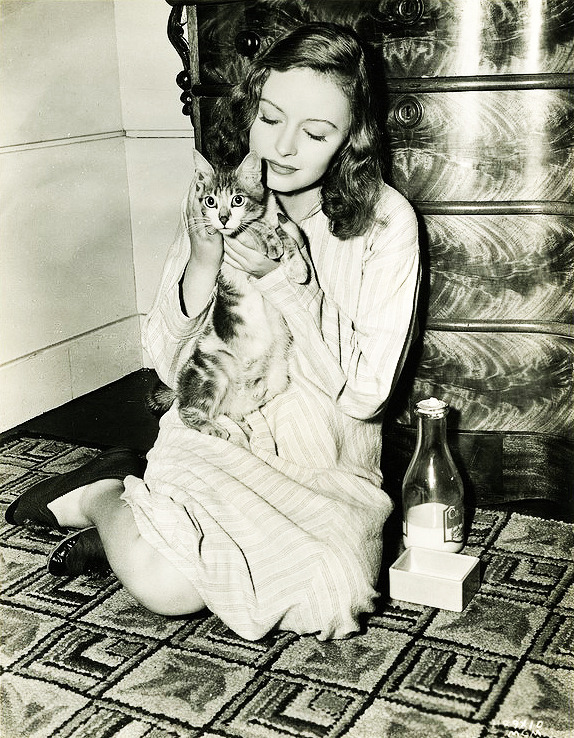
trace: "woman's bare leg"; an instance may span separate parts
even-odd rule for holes
[[[123,482],[116,480],[102,480],[72,491],[48,504],[61,526],[79,528],[95,525],[102,541],[110,566],[122,584],[140,603],[153,612],[166,615],[181,615],[196,612],[204,608],[205,604],[189,580],[173,565],[140,536],[131,509],[120,497],[124,490]]]

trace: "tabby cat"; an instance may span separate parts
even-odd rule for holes
[[[148,400],[148,408],[157,415],[162,414],[176,401],[180,417],[188,427],[224,438],[229,434],[217,421],[218,416],[225,415],[238,422],[287,388],[289,381],[288,365],[291,335],[283,317],[261,294],[253,285],[246,272],[236,269],[224,261],[218,275],[215,301],[210,317],[190,357],[180,370],[173,391],[162,383],[153,390]],[[203,216],[201,226],[212,227],[226,236],[233,237],[248,227],[255,228],[260,236],[255,240],[266,255],[274,259],[282,258],[293,269],[295,281],[306,282],[308,266],[298,254],[296,242],[280,229],[271,234],[271,226],[262,219],[270,196],[262,182],[262,163],[255,153],[250,153],[236,169],[223,168],[216,170],[196,151],[197,193]]]

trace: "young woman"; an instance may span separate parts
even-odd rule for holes
[[[112,570],[138,601],[155,612],[177,615],[209,608],[237,633],[249,639],[258,639],[274,628],[317,634],[320,639],[345,637],[358,630],[359,614],[373,611],[382,550],[382,527],[393,506],[380,484],[381,415],[401,367],[413,333],[419,272],[416,217],[406,200],[382,180],[380,138],[364,51],[353,31],[331,24],[310,24],[282,38],[260,56],[230,101],[228,124],[220,122],[221,140],[229,158],[238,160],[251,148],[266,162],[267,183],[275,196],[266,218],[301,243],[302,257],[313,263],[312,275],[306,284],[294,283],[281,265],[250,248],[254,236],[248,231],[238,240],[222,240],[220,235],[188,228],[198,209],[193,181],[183,212],[179,235],[168,257],[157,298],[144,326],[143,340],[161,378],[170,385],[192,348],[213,303],[215,282],[222,259],[249,273],[262,295],[282,312],[294,337],[290,384],[287,390],[248,417],[248,432],[227,419],[228,441],[184,427],[174,407],[164,415],[144,475],[129,452],[114,451],[65,476],[35,486],[11,505],[6,517],[17,524],[26,520],[86,530],[55,552],[64,563],[87,534],[100,538]]]

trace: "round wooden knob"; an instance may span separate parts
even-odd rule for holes
[[[176,77],[176,84],[183,90],[187,90],[191,88],[191,78],[189,73],[186,69],[180,72]]]
[[[239,54],[249,59],[253,58],[257,53],[261,46],[261,38],[255,31],[245,30],[238,33],[235,38],[235,48]]]

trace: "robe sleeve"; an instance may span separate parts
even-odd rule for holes
[[[420,276],[417,220],[410,204],[395,190],[388,188],[380,205],[379,219],[365,239],[362,268],[362,278],[356,315],[344,315],[335,298],[326,296],[314,275],[305,285],[290,279],[288,270],[281,266],[256,282],[265,297],[282,312],[291,330],[306,375],[348,415],[361,419],[372,419],[382,411],[403,366],[407,351],[416,329],[416,306]],[[337,248],[345,248],[345,241],[338,241]]]
[[[177,370],[189,356],[196,340],[200,336],[213,308],[216,289],[212,291],[207,303],[198,316],[189,319],[182,309],[180,294],[180,284],[191,253],[191,244],[189,236],[186,210],[187,195],[183,202],[179,227],[174,241],[168,253],[157,293],[151,309],[142,324],[142,341],[144,348],[148,353],[160,378],[169,386],[173,387]],[[196,187],[193,181],[191,187]]]

